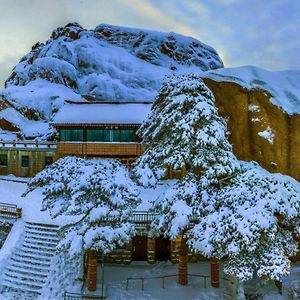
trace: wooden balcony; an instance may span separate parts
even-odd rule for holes
[[[95,142],[91,143],[86,142],[80,143],[82,142],[61,142],[57,144],[56,152],[60,156],[72,155],[85,156],[120,157],[136,157],[142,155],[144,150],[144,146],[139,143],[99,143]]]

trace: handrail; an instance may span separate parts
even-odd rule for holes
[[[10,218],[17,219],[15,218],[20,218],[22,215],[22,208],[18,208],[17,205],[10,204],[6,203],[0,203],[0,217]]]
[[[64,295],[64,300],[80,300],[84,299],[89,300],[102,300],[106,297],[103,297],[99,295],[80,294],[74,293],[65,292]]]
[[[165,279],[168,278],[174,277],[178,277],[178,274],[173,274],[171,275],[160,276],[146,277],[130,277],[126,279],[126,290],[128,290],[129,285],[129,281],[140,280],[141,282],[141,289],[144,290],[144,281],[150,279],[162,279],[162,288],[165,289]],[[205,289],[207,286],[207,280],[209,277],[208,275],[192,274],[187,274],[187,276],[192,277],[197,277],[202,278],[204,279],[203,286]]]

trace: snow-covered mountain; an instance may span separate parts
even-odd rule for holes
[[[53,115],[63,104],[64,100],[69,99],[82,101],[87,100],[107,100],[130,101],[141,100],[146,101],[154,99],[165,75],[175,72],[199,72],[223,67],[222,61],[214,49],[195,39],[174,33],[165,33],[105,25],[99,25],[93,30],[86,30],[76,23],[72,23],[54,30],[47,43],[38,43],[33,46],[31,51],[23,57],[13,70],[12,74],[5,83],[5,88],[0,93],[2,99],[0,117],[0,128],[7,130],[19,131],[19,137],[26,138],[49,135],[52,131],[47,125],[51,120]],[[27,129],[33,125],[28,123],[28,119],[36,121],[39,132]]]

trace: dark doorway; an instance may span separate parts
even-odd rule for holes
[[[161,236],[155,238],[155,248],[156,260],[159,261],[166,261],[170,259],[170,240]]]
[[[135,236],[132,241],[132,260],[137,261],[143,261],[147,260],[147,236]]]

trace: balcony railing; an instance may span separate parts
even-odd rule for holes
[[[17,219],[15,218],[20,218],[22,215],[22,209],[17,207],[16,205],[8,204],[4,203],[0,203],[0,217],[6,218]]]
[[[156,213],[149,212],[145,211],[135,211],[129,219],[129,221],[135,224],[137,228],[142,229],[147,229],[151,223],[158,214]],[[112,223],[116,221],[117,220],[113,217],[104,217],[103,220],[103,222],[108,223]],[[198,217],[196,215],[192,215],[190,219],[190,222],[193,223],[197,223],[197,221]]]
[[[0,149],[9,149],[13,148],[20,149],[26,148],[24,149],[50,149],[55,150],[56,148],[56,144],[58,143],[51,141],[53,142],[41,141],[0,141]]]

